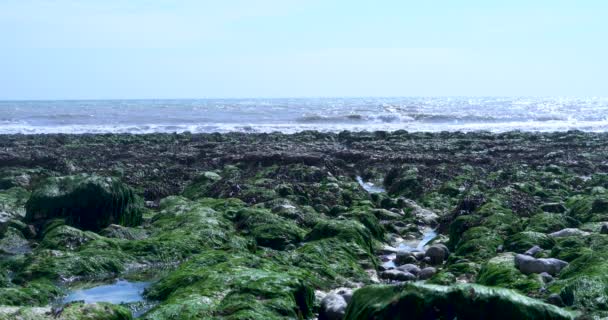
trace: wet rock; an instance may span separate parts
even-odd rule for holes
[[[555,279],[550,274],[546,272],[542,272],[540,275],[544,283],[549,283],[553,281]]]
[[[602,223],[601,227],[600,228],[600,234],[608,234],[608,223]]]
[[[517,254],[514,259],[516,267],[524,274],[541,273],[546,272],[552,275],[558,274],[562,269],[569,264],[565,261],[553,258],[542,258],[538,259],[530,256],[521,254]]]
[[[343,297],[347,304],[351,301],[353,294],[354,290],[350,288],[340,288],[333,291]]]
[[[389,245],[384,245],[379,249],[380,254],[388,255],[389,254],[396,254],[398,251],[398,249]]]
[[[408,264],[411,263],[415,263],[417,260],[412,253],[408,252],[398,252],[395,259],[395,263],[398,265]]]
[[[423,251],[415,251],[411,253],[413,254],[412,255],[416,258],[416,260],[420,261],[424,259],[425,255],[425,252]]]
[[[433,267],[427,267],[420,270],[420,272],[418,274],[418,278],[421,280],[426,280],[431,278],[437,273],[437,269]]]
[[[547,299],[547,303],[560,307],[564,307],[565,306],[563,301],[560,295],[558,294],[550,294]]]
[[[524,254],[530,256],[535,256],[539,253],[543,251],[543,249],[538,246],[533,246],[533,247],[527,250]]]
[[[347,302],[342,295],[335,293],[330,293],[325,296],[321,302],[321,306],[318,319],[321,320],[339,320],[343,319],[346,311],[347,306]]]
[[[414,275],[419,275],[417,274],[421,271],[419,267],[413,264],[406,264],[397,267],[397,270],[408,272]]]
[[[442,264],[448,258],[449,254],[449,250],[446,245],[440,244],[435,244],[437,245],[433,245],[426,250],[425,255],[426,257],[430,259],[430,263],[433,264],[437,265],[438,264]]]
[[[398,281],[411,281],[416,280],[416,276],[409,272],[399,270],[395,269],[391,269],[383,272],[380,275],[381,278],[389,280]]]
[[[567,228],[549,234],[549,237],[550,236],[554,238],[558,238],[576,236],[586,236],[590,234],[589,232],[583,231],[577,228]]]

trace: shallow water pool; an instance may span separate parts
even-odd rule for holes
[[[73,290],[64,298],[63,303],[66,303],[76,301],[84,301],[85,303],[106,302],[115,304],[126,303],[131,303],[144,301],[143,292],[152,282],[131,282],[124,280],[118,280],[112,284],[105,284],[89,288]]]

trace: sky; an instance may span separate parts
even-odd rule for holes
[[[431,0],[427,1],[387,0],[381,1],[333,0],[187,0],[179,1],[157,0],[0,0],[0,99],[224,98],[399,96],[608,96],[608,1],[598,0],[576,1],[554,0],[521,1]]]

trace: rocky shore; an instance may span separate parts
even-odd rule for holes
[[[0,135],[0,319],[181,319],[403,319],[588,319],[608,317],[608,134],[573,132],[549,133],[412,133],[400,131],[363,133],[242,134],[58,135]],[[63,301],[74,288],[119,280],[147,281],[140,301],[115,304],[105,302]]]

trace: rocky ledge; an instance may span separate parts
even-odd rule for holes
[[[608,135],[582,132],[546,133],[411,133],[401,131],[364,133],[232,134],[74,135],[0,135],[0,319],[129,319],[136,316],[146,319],[399,319],[406,315],[411,318],[480,319],[563,319],[608,317]],[[128,302],[117,304],[61,301],[75,287],[89,283],[133,277],[151,284],[142,293],[147,308]]]

